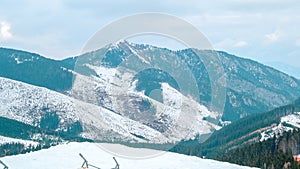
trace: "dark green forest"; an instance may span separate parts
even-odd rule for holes
[[[279,124],[281,117],[300,111],[300,99],[289,105],[280,107],[265,113],[251,115],[229,125],[224,127],[220,130],[215,132],[205,141],[201,143],[201,137],[199,136],[195,139],[180,142],[169,151],[195,156],[221,160],[244,165],[267,168],[281,168],[285,164],[290,166],[290,168],[295,168],[299,167],[294,161],[292,155],[300,154],[300,131],[295,130],[294,132],[287,132],[277,139],[273,138],[259,143],[260,133],[260,129],[271,127]]]
[[[285,106],[280,107],[268,112],[257,114],[251,115],[229,125],[224,127],[220,130],[214,132],[205,142],[201,143],[201,137],[199,136],[200,139],[196,139],[184,141],[179,142],[171,151],[177,152],[185,154],[198,156],[200,157],[205,156],[209,158],[216,158],[219,154],[223,154],[231,150],[245,145],[249,143],[256,142],[259,140],[260,134],[259,129],[265,128],[274,125],[278,125],[282,116],[285,116],[300,110],[300,101],[298,100],[292,104]]]
[[[21,143],[6,143],[1,145],[0,146],[0,157],[8,156],[12,155],[23,154],[35,151],[41,150],[43,148],[48,148],[51,146],[45,146],[47,145],[42,146],[41,144],[36,145],[38,146],[31,145],[31,144],[27,146]]]
[[[248,166],[264,168],[265,169],[281,169],[285,168],[294,169],[300,169],[300,164],[293,160],[293,155],[299,154],[300,138],[300,131],[292,131],[283,133],[282,137],[276,138],[272,138],[262,142],[259,142],[242,147],[227,153],[216,158],[219,160]]]
[[[6,118],[0,116],[0,135],[2,136],[19,139],[28,140],[32,140],[38,142],[38,146],[34,146],[32,145],[26,146],[20,143],[6,143],[0,145],[0,156],[13,155],[25,153],[42,149],[51,147],[58,144],[64,141],[79,141],[77,142],[87,141],[91,142],[91,140],[76,136],[83,130],[79,122],[76,122],[68,127],[68,130],[65,132],[59,132],[52,130],[48,129],[44,129],[36,127],[20,122]],[[48,120],[56,116],[52,114],[45,116],[43,120],[45,124],[42,125],[48,126]],[[33,140],[32,137],[36,134],[40,135],[37,140]]]

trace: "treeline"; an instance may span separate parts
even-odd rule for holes
[[[0,136],[2,136],[19,139],[27,140],[31,140],[34,135],[38,136],[35,141],[39,143],[37,146],[30,145],[28,147],[21,143],[8,143],[0,144],[0,156],[4,156],[20,154],[47,148],[54,146],[64,141],[74,141],[81,142],[85,141],[92,142],[92,140],[83,138],[76,135],[83,130],[80,123],[76,122],[69,126],[67,131],[61,131],[63,132],[51,130],[48,124],[49,118],[44,118],[43,125],[44,128],[35,127],[21,122],[3,117],[0,117]],[[56,117],[52,115],[51,117]]]
[[[0,157],[4,157],[5,156],[21,154],[29,153],[29,152],[41,150],[43,148],[47,148],[50,146],[42,146],[39,144],[35,146],[35,145],[30,144],[27,146],[21,143],[6,143],[1,145],[0,146]]]
[[[273,125],[278,125],[282,116],[285,116],[295,112],[300,111],[300,101],[298,100],[290,105],[284,106],[265,113],[251,115],[224,127],[220,130],[214,132],[205,142],[201,142],[202,138],[200,136],[196,139],[184,141],[179,142],[176,146],[171,149],[171,151],[179,153],[201,157],[205,156],[208,158],[216,158],[221,154],[225,154],[230,150],[241,147],[259,141],[260,135],[259,129],[272,126]]]
[[[40,129],[23,123],[3,117],[0,117],[0,135],[3,136],[14,138],[23,139],[30,139],[32,134],[41,132],[40,131]]]
[[[27,52],[11,49],[0,48],[0,76],[34,85],[37,86],[45,87],[49,89],[61,92],[67,90],[69,90],[72,86],[73,75],[71,72],[63,70],[62,67],[71,68],[71,70],[74,66],[74,61],[70,60],[62,61],[58,61],[46,58],[39,55]],[[21,62],[26,59],[32,61],[26,61],[21,64],[17,64],[14,57],[19,58]]]
[[[43,140],[46,141],[48,140],[47,137],[51,138],[52,136],[58,138],[65,140],[72,141],[80,141],[78,142],[87,141],[92,141],[78,136],[79,133],[82,132],[82,127],[80,123],[78,121],[70,125],[67,129],[67,131],[55,131],[51,128],[47,127],[49,120],[48,118],[43,119],[43,128],[41,128],[33,126],[14,120],[3,117],[0,117],[0,135],[8,137],[21,139],[30,140],[34,134],[40,134]]]
[[[216,159],[223,161],[234,163],[241,165],[243,165],[255,167],[259,167],[265,169],[300,169],[300,165],[294,160],[293,155],[299,154],[300,136],[300,131],[289,131],[291,132],[286,132],[278,138],[275,137],[262,142],[258,142],[253,144],[242,147],[220,156]]]

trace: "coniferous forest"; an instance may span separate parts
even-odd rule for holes
[[[291,131],[283,133],[283,135],[277,138],[275,137],[262,142],[259,142],[239,148],[223,155],[217,157],[218,160],[225,161],[242,165],[264,168],[262,169],[299,169],[300,165],[294,160],[293,155],[299,154],[300,138],[300,130],[296,131]]]

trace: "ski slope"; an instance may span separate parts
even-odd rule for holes
[[[107,152],[100,148],[102,146],[109,146],[109,144],[82,143],[74,143],[70,143],[31,153],[1,158],[2,161],[7,164],[10,169],[59,169],[78,169],[82,166],[83,161],[79,155],[79,152],[83,154],[90,164],[94,165],[103,169],[111,169],[116,165],[112,157],[115,156],[120,166],[120,169],[248,169],[252,168],[228,163],[205,159],[168,152],[162,152],[154,150],[130,148],[122,145],[114,145],[110,144],[110,146],[114,146],[118,150],[146,152],[157,153],[153,158],[137,159],[122,157]]]

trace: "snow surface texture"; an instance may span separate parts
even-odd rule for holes
[[[27,124],[36,126],[39,125],[40,120],[42,116],[46,113],[46,110],[50,112],[56,112],[61,118],[59,126],[60,129],[66,129],[67,125],[76,121],[79,120],[76,116],[74,108],[74,104],[70,98],[62,94],[46,89],[47,88],[38,87],[5,78],[0,77],[0,104],[1,102],[0,111],[0,116],[16,120]]]
[[[85,102],[103,107],[120,115],[131,119],[145,125],[158,131],[166,137],[173,141],[179,141],[183,139],[189,139],[193,138],[198,134],[208,134],[221,127],[208,121],[204,120],[208,117],[215,119],[219,119],[219,113],[210,111],[204,106],[195,101],[191,98],[184,95],[172,87],[167,83],[161,83],[161,88],[163,100],[162,103],[147,96],[141,91],[136,91],[136,81],[133,81],[136,72],[122,67],[116,68],[109,68],[99,65],[91,65],[94,63],[86,63],[82,65],[93,70],[98,76],[87,76],[74,72],[76,76],[72,89],[69,93],[70,96],[82,101]],[[146,102],[150,107],[144,106]]]
[[[131,69],[121,66],[114,68],[105,67],[99,63],[98,55],[88,55],[82,56],[83,62],[78,65],[85,70],[88,69],[95,73],[86,74],[74,71],[61,67],[62,69],[73,73],[75,78],[72,88],[64,93],[60,93],[43,88],[12,80],[0,77],[0,116],[16,120],[30,125],[37,126],[41,125],[41,119],[54,112],[59,116],[59,123],[56,131],[67,131],[67,129],[78,121],[82,124],[83,130],[80,136],[96,140],[106,141],[139,142],[159,143],[174,142],[186,139],[194,138],[197,134],[209,134],[220,127],[207,119],[219,119],[219,113],[209,111],[208,108],[200,104],[188,96],[184,95],[166,83],[161,83],[161,94],[163,99],[161,102],[147,96],[141,91],[136,91],[136,82],[134,78],[137,73],[135,69]],[[146,57],[136,51],[132,45],[123,42],[119,42],[112,48],[122,48],[130,55],[146,64],[150,64]],[[21,60],[20,57],[14,57],[17,63],[24,62],[28,60]],[[38,59],[31,56],[28,61]]]
[[[77,100],[57,92],[52,91],[41,87],[39,87],[0,77],[0,102],[2,106],[0,106],[0,116],[20,121],[30,125],[39,126],[41,119],[46,112],[44,110],[46,107],[48,112],[56,112],[60,119],[58,130],[65,130],[67,126],[79,120],[82,124],[84,130],[81,136],[97,140],[101,139],[108,141],[129,141],[142,142],[161,143],[178,141],[184,138],[192,138],[198,133],[202,134],[211,132],[212,129],[217,128],[217,126],[201,119],[206,116],[215,115],[208,111],[206,107],[202,106],[195,102],[183,96],[178,92],[167,84],[163,84],[164,98],[165,105],[156,103],[157,109],[161,109],[164,114],[159,115],[167,118],[163,122],[172,126],[168,132],[162,133],[144,124],[129,118],[121,114],[121,115],[103,107]],[[178,105],[176,98],[171,95],[180,95],[182,102],[180,102],[181,106],[190,114],[182,114],[180,110],[174,106],[168,106],[168,104]],[[132,96],[140,97],[154,103],[155,101],[139,93],[130,91]],[[191,123],[194,116],[197,123]],[[178,121],[174,118],[180,116]]]
[[[299,128],[300,130],[300,112],[295,112],[295,113],[285,116],[281,117],[281,120],[279,124],[278,125],[271,128],[261,133],[261,137],[260,141],[263,141],[273,137],[275,136],[273,135],[278,136],[282,135],[282,133],[288,131],[293,130],[293,128]],[[286,126],[283,124],[287,124],[291,126]]]
[[[300,128],[300,112],[296,112],[296,113],[285,116],[281,118],[281,123],[287,122],[286,123],[298,128]]]
[[[161,152],[157,151],[160,155],[152,158],[142,159],[132,159],[121,157],[119,157],[102,150],[99,145],[92,143],[68,143],[70,144],[61,145],[47,149],[27,154],[5,157],[0,159],[11,169],[50,169],[56,168],[57,169],[79,169],[84,161],[80,158],[79,153],[83,154],[89,163],[103,169],[109,169],[115,167],[115,163],[112,157],[115,156],[120,166],[120,169],[248,169],[252,168],[228,163],[205,159],[168,152]],[[154,151],[156,150],[141,149],[137,149],[115,144],[113,145],[116,149],[120,149],[136,151]]]
[[[57,112],[60,118],[60,125],[59,129],[62,130],[69,124],[78,120],[82,123],[84,130],[82,134],[84,136],[93,139],[100,139],[100,135],[103,140],[112,141],[115,139],[121,139],[124,141],[130,141],[134,140],[140,142],[146,141],[133,135],[133,134],[144,137],[154,143],[171,141],[160,134],[159,132],[151,128],[128,118],[121,116],[102,107],[80,101],[59,93],[43,88],[30,85],[20,82],[0,77],[0,105],[0,116],[20,121],[24,123],[36,126],[38,125],[43,114],[45,114],[43,108],[47,107],[52,112]]]

